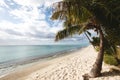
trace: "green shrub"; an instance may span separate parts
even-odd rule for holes
[[[120,59],[120,48],[118,49],[117,50],[117,54],[112,53],[112,51],[108,49],[105,49],[104,56],[104,62],[107,64],[114,65],[118,65],[119,64],[115,58],[114,56],[117,56],[118,59]],[[99,51],[99,46],[95,46],[95,50],[98,51]]]
[[[113,56],[114,55],[110,55],[106,54],[104,56],[104,62],[107,64],[113,65],[117,65],[118,64],[116,60]]]

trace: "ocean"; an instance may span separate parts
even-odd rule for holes
[[[14,70],[14,68],[21,65],[21,66],[27,64],[38,61],[41,61],[45,59],[45,60],[50,57],[51,59],[51,57],[63,54],[64,56],[64,53],[70,53],[68,52],[72,51],[85,47],[89,45],[88,43],[82,43],[78,45],[12,45],[0,46],[0,76],[5,74],[13,70]]]
[[[0,46],[0,65],[2,64],[9,65],[9,63],[16,63],[24,61],[24,62],[28,60],[29,61],[30,59],[34,59],[35,60],[37,58],[43,58],[47,56],[51,56],[64,53],[65,52],[71,51],[77,49],[79,49],[88,45],[88,43],[82,43],[78,45],[19,45],[15,46],[17,45],[12,45]]]

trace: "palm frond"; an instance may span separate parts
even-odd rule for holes
[[[91,37],[92,34],[88,31],[86,31],[89,36]]]
[[[66,28],[62,30],[57,33],[55,41],[57,41],[65,38],[71,36],[75,34],[80,34],[84,31],[85,27],[77,26],[72,26],[68,28]]]
[[[61,1],[59,2],[54,4],[54,8],[55,6],[52,18],[53,20],[58,19],[62,19],[63,21],[63,19],[68,21],[72,24],[77,25],[75,24],[79,24],[86,21],[91,17],[92,17],[92,14],[86,9],[87,8],[83,6],[80,2],[81,1],[74,0],[74,2],[69,0],[63,0],[65,1]]]
[[[59,19],[64,20],[66,16],[65,14],[66,12],[61,10],[61,11],[54,12],[51,17],[52,20],[55,20]]]

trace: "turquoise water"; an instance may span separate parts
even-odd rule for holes
[[[85,43],[84,44],[76,45],[36,45],[30,46],[32,45],[26,46],[0,46],[0,62],[4,62],[12,60],[25,58],[39,56],[43,56],[51,54],[55,54],[56,53],[57,55],[58,52],[62,52],[71,50],[87,46],[89,44]]]

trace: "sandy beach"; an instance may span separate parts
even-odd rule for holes
[[[84,73],[88,73],[92,67],[93,64],[96,58],[97,54],[97,53],[91,45],[85,48],[83,48],[79,50],[72,52],[69,54],[52,59],[41,62],[36,62],[26,67],[17,69],[17,70],[1,78],[0,79],[1,80],[83,80],[82,76]],[[90,80],[120,80],[120,72],[110,71],[110,68],[111,66],[104,64],[103,65],[102,76],[97,78],[90,78]]]

